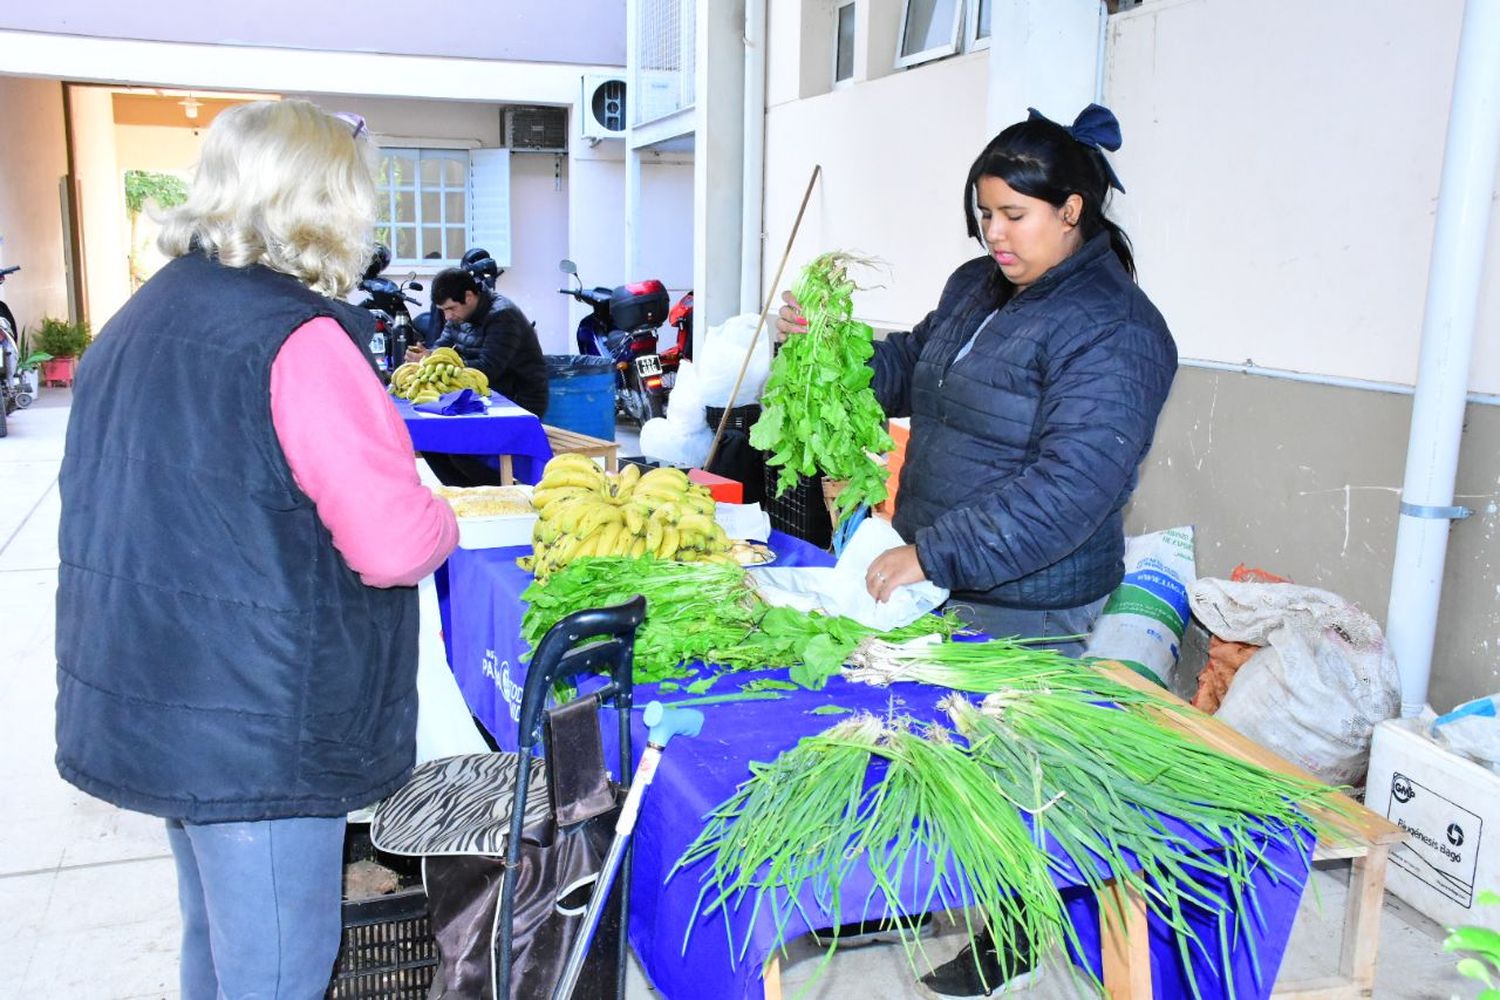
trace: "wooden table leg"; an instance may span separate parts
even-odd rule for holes
[[[514,484],[513,462],[511,455],[499,455],[499,470],[502,485],[508,486]]]
[[[1107,996],[1114,1000],[1151,1000],[1152,988],[1146,902],[1133,887],[1112,881],[1099,893],[1104,987]]]
[[[1362,995],[1369,996],[1374,982],[1389,849],[1388,845],[1371,845],[1367,855],[1353,859],[1346,901],[1340,971]]]
[[[779,956],[774,953],[764,966],[763,973],[764,1000],[782,1000],[783,995],[780,977]]]

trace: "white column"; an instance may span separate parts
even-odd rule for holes
[[[766,80],[766,0],[746,0],[744,31],[744,75],[743,195],[741,218],[741,264],[739,312],[758,312],[762,304],[763,219]]]
[[[698,0],[697,9],[696,107],[694,145],[694,256],[695,328],[706,329],[737,313],[740,304],[742,203],[744,188],[744,134],[743,109],[745,80],[744,37],[745,0]]]
[[[994,0],[989,57],[989,86],[986,121],[991,135],[1025,117],[1030,106],[1062,124],[1070,124],[1078,112],[1095,99],[1098,72],[1101,5],[1098,0]]]
[[[1492,196],[1500,154],[1500,14],[1500,0],[1469,0],[1466,6],[1455,75],[1431,259],[1420,354],[1387,619],[1387,635],[1402,678],[1402,715],[1419,715],[1426,701],[1450,524],[1442,509],[1452,507],[1479,297],[1481,293]]]

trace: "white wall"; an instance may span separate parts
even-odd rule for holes
[[[1115,161],[1129,194],[1118,201],[1118,215],[1136,242],[1142,283],[1168,318],[1184,356],[1407,384],[1414,380],[1462,1],[1332,0],[1313,4],[1292,0],[1155,2],[1111,19],[1107,100],[1123,121],[1126,143]],[[1500,224],[1493,222],[1470,387],[1479,392],[1500,393]]]
[[[764,282],[772,281],[814,164],[822,164],[821,180],[810,201],[781,286],[790,287],[800,267],[822,252],[839,249],[877,256],[888,264],[887,272],[866,277],[885,286],[857,294],[854,306],[862,319],[880,326],[909,327],[934,307],[946,279],[958,264],[984,251],[965,235],[961,191],[969,167],[986,140],[984,119],[987,61],[983,52],[935,62],[802,100],[787,100],[784,86],[772,88],[782,99],[767,110]],[[768,54],[774,81],[786,68],[785,55],[773,49]],[[787,37],[778,27],[774,37]]]
[[[563,349],[569,340],[567,298],[556,293],[563,275],[557,270],[557,262],[568,255],[569,225],[569,181],[566,157],[535,153],[511,155],[511,178],[512,264],[496,285],[501,292],[514,300],[535,324],[544,353],[572,353]]]
[[[43,316],[66,317],[69,308],[65,267],[61,183],[67,169],[60,83],[0,76],[0,108],[4,108],[5,141],[0,144],[0,245],[0,267],[19,265],[24,269],[7,279],[0,293],[20,325],[34,327]]]

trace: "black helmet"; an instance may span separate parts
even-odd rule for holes
[[[371,260],[364,275],[365,280],[372,279],[376,277],[389,267],[391,258],[389,249],[383,244],[375,243]]]
[[[488,283],[492,284],[499,274],[498,264],[485,249],[476,247],[467,250],[461,259],[461,268],[480,280],[488,279]]]

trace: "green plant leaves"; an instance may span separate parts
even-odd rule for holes
[[[863,504],[877,504],[887,497],[885,469],[871,456],[889,451],[894,445],[885,429],[885,416],[870,387],[874,374],[868,362],[874,353],[872,328],[852,319],[852,293],[857,287],[847,274],[850,264],[868,263],[839,251],[818,256],[803,273],[793,291],[808,320],[808,332],[789,338],[776,357],[761,400],[762,416],[750,432],[751,445],[770,454],[769,464],[779,468],[776,489],[779,494],[796,485],[799,477],[821,473],[826,479],[847,482],[834,504],[842,516]]]

